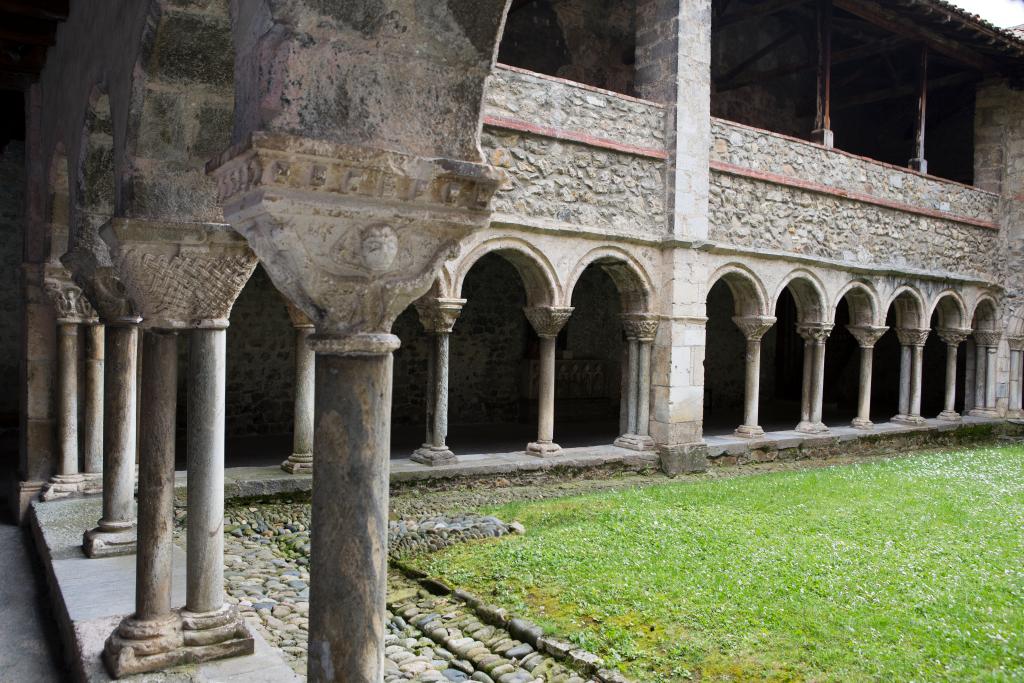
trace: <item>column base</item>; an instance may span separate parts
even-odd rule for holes
[[[163,670],[185,664],[190,664],[254,654],[254,640],[234,606],[225,605],[222,609],[215,612],[199,614],[182,610],[161,621],[142,621],[127,617],[107,640],[104,650],[104,660],[111,675],[117,679],[127,675]]]
[[[39,499],[46,482],[29,480],[27,481],[16,482],[12,504],[16,507],[12,510],[19,525],[23,522],[28,511],[32,500]]]
[[[1007,419],[1018,419],[1024,416],[1024,410],[1016,409],[1009,409],[1006,414]]]
[[[562,450],[561,446],[556,443],[549,441],[538,441],[529,443],[526,449],[526,454],[531,456],[540,457],[552,457],[556,455]]]
[[[994,409],[990,408],[976,408],[969,411],[967,415],[977,417],[998,418],[999,416],[998,411]]]
[[[102,493],[103,487],[103,476],[101,472],[99,473],[82,473],[83,480],[81,490],[82,494],[93,494]]]
[[[72,475],[56,475],[48,482],[44,485],[41,497],[42,501],[49,501],[77,494],[82,491],[85,480],[83,474],[74,474]]]
[[[169,668],[182,663],[180,656],[183,640],[179,616],[175,613],[164,619],[152,621],[139,620],[132,616],[125,618],[108,638],[104,646],[103,659],[110,674],[115,678]]]
[[[851,427],[861,430],[870,430],[873,428],[874,424],[870,419],[857,417],[851,421]]]
[[[457,458],[453,452],[445,446],[434,446],[425,444],[415,451],[409,458],[414,462],[430,466],[435,466],[457,462]]]
[[[281,469],[290,474],[311,474],[313,469],[313,456],[310,454],[297,454],[293,453],[289,458],[282,462]]]
[[[85,532],[82,545],[84,554],[90,558],[98,558],[133,554],[136,552],[137,532],[135,522],[111,523],[104,524],[102,521],[97,527]]]
[[[764,436],[764,431],[762,427],[758,425],[748,425],[745,424],[740,426],[734,431],[734,435],[741,438],[756,438]]]
[[[921,415],[909,415],[899,414],[890,419],[890,421],[897,424],[912,425],[920,425],[925,423],[926,421]]]
[[[828,427],[823,422],[816,422],[802,421],[796,426],[795,431],[807,434],[817,434],[826,433],[830,431]]]
[[[652,437],[648,435],[628,434],[623,434],[614,441],[613,445],[623,448],[639,451],[651,451],[655,449],[655,443]]]
[[[938,414],[937,419],[952,422],[958,422],[962,420],[961,416],[958,412],[954,411],[948,411],[944,410]]]

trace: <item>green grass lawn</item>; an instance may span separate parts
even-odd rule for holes
[[[518,519],[527,526],[527,535],[454,547],[417,560],[418,568],[485,597],[579,643],[638,681],[731,680],[829,681],[1024,680],[1024,448],[1008,447],[916,456],[849,466],[753,476],[698,483],[681,482],[622,492],[502,506],[489,510],[504,519]]]

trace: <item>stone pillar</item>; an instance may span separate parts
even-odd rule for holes
[[[928,328],[895,328],[901,347],[900,400],[900,413],[892,418],[893,422],[912,425],[923,424],[925,420],[920,413],[923,348],[930,331]]]
[[[997,331],[983,330],[975,330],[973,334],[977,348],[976,375],[977,380],[976,395],[976,406],[969,414],[976,416],[989,417],[998,417],[996,406],[996,381],[997,359],[996,354],[1001,337],[1001,333]]]
[[[85,351],[84,421],[83,430],[84,447],[83,452],[84,492],[98,492],[102,487],[103,458],[104,352],[104,326],[98,322],[84,326],[87,341]]]
[[[45,282],[45,288],[55,309],[58,329],[57,340],[57,442],[59,450],[58,471],[44,488],[42,500],[50,500],[79,492],[84,488],[85,479],[79,467],[78,393],[79,328],[83,323],[92,324],[96,322],[95,312],[82,294],[81,289],[72,283],[67,272],[58,267],[52,270]]]
[[[101,231],[126,292],[146,324],[142,356],[138,528],[135,613],[123,621],[107,641],[103,657],[112,676],[118,677],[253,652],[253,641],[236,610],[222,606],[223,475],[225,332],[232,305],[256,266],[256,260],[242,238],[225,225],[114,218]],[[171,576],[177,376],[177,331],[189,329],[188,434],[187,602],[184,611],[171,610]]]
[[[745,399],[744,422],[735,431],[736,436],[750,438],[762,436],[765,432],[758,422],[761,343],[763,336],[776,322],[776,318],[767,316],[737,316],[732,319],[743,334],[746,340],[745,369]]]
[[[949,328],[936,330],[940,338],[947,346],[945,382],[944,408],[937,417],[942,420],[955,422],[961,420],[961,415],[955,411],[958,348],[970,333],[970,330]]]
[[[172,666],[179,662],[176,653],[183,643],[180,619],[171,607],[175,439],[177,400],[177,337],[174,332],[147,330],[143,336],[143,374],[141,388],[142,411],[138,495],[138,548],[136,558],[136,585],[135,612],[123,620],[105,643],[104,659],[109,670],[115,678]]]
[[[870,419],[870,411],[872,384],[873,350],[875,344],[889,328],[884,326],[879,327],[867,325],[848,325],[847,328],[857,341],[860,348],[860,368],[858,394],[858,414],[851,422],[851,426],[860,429],[869,430],[874,425]]]
[[[226,388],[226,321],[189,332],[187,464],[187,546],[186,605],[181,614],[185,647],[200,648],[210,658],[221,658],[253,653],[254,643],[236,609],[224,603],[223,582],[224,455]]]
[[[538,306],[524,308],[524,312],[540,340],[538,399],[538,439],[527,446],[526,454],[541,457],[549,457],[558,453],[562,448],[553,441],[556,362],[556,340],[559,333],[571,315],[573,308],[567,307]]]
[[[103,514],[96,527],[86,532],[83,539],[83,550],[88,557],[100,557],[134,553],[136,546],[136,530],[134,504],[136,437],[136,402],[137,382],[138,318],[116,324],[108,322],[106,326],[106,360],[104,408]]]
[[[812,434],[824,433],[829,431],[822,421],[822,410],[825,354],[825,343],[834,325],[827,323],[800,323],[797,327],[798,334],[805,340],[804,379],[804,392],[807,398],[802,413],[801,423],[796,427],[796,431]]]
[[[446,444],[448,424],[449,364],[450,336],[456,321],[465,303],[463,299],[425,297],[415,302],[420,321],[424,328],[433,338],[434,342],[428,362],[428,383],[426,414],[426,442],[412,454],[411,459],[415,462],[432,466],[454,462],[456,457]]]
[[[308,317],[299,309],[290,303],[286,302],[288,313],[295,331],[295,388],[294,405],[293,452],[281,465],[283,470],[290,473],[311,473],[313,460],[315,376],[315,354],[309,345],[309,339],[314,331],[314,326]]]
[[[659,322],[656,316],[648,314],[629,314],[623,316],[623,324],[627,341],[627,359],[626,382],[624,388],[627,418],[626,431],[615,440],[614,445],[640,451],[646,451],[654,448],[655,443],[650,434],[651,353]]]
[[[1013,418],[1021,418],[1024,414],[1022,410],[1022,385],[1024,385],[1024,337],[1018,336],[1012,336],[1007,338],[1010,351],[1010,366],[1008,412],[1006,417]]]

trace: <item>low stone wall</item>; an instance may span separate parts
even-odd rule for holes
[[[485,116],[533,123],[633,146],[662,150],[665,146],[665,109],[657,104],[510,67],[498,65],[487,81],[485,93]]]

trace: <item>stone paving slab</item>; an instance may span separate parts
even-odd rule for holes
[[[135,555],[89,559],[81,551],[82,533],[99,519],[102,502],[98,496],[31,504],[30,525],[49,585],[55,616],[64,646],[71,674],[76,681],[111,682],[101,662],[102,645],[117,623],[134,609],[135,589]],[[295,680],[294,674],[277,651],[270,646],[255,632],[256,653],[251,656],[176,668],[165,673],[133,676],[120,680],[145,682],[190,680],[203,682],[282,681]],[[173,548],[172,607],[182,607],[185,602],[185,550],[177,545]]]

